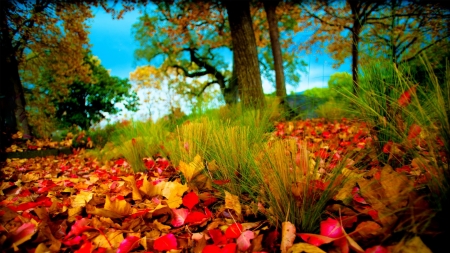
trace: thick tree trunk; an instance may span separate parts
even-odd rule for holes
[[[264,0],[264,6],[265,10],[269,27],[269,32],[272,50],[274,61],[275,74],[276,82],[276,96],[282,99],[286,98],[286,90],[283,63],[281,48],[279,38],[278,19],[276,15],[276,9],[280,0]]]
[[[237,77],[239,81],[239,94],[244,108],[261,108],[265,106],[265,100],[262,85],[258,59],[258,54],[256,45],[250,12],[249,0],[238,1],[226,0],[224,2],[227,10],[231,33],[234,57]]]
[[[25,99],[22,85],[19,74],[18,63],[12,43],[12,39],[10,34],[6,16],[7,8],[6,4],[2,3],[0,7],[0,34],[1,42],[2,86],[0,96],[1,104],[5,106],[2,110],[1,116],[2,118],[2,135],[5,129],[7,135],[12,134],[7,132],[11,131],[14,132],[18,130],[22,131],[24,138],[31,138],[25,107]],[[12,120],[12,115],[14,115],[15,120]]]

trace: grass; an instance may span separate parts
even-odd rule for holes
[[[418,164],[417,173],[421,173],[426,180],[422,188],[416,188],[414,193],[419,198],[425,198],[430,202],[435,213],[426,216],[414,217],[414,201],[405,208],[397,211],[396,215],[410,214],[409,221],[403,223],[400,230],[418,233],[424,233],[436,214],[448,212],[450,181],[448,166],[450,131],[449,116],[450,72],[447,68],[445,81],[439,84],[438,80],[426,58],[421,58],[424,67],[428,72],[427,82],[418,84],[411,76],[406,66],[395,67],[394,65],[383,62],[371,62],[363,66],[358,93],[353,95],[346,95],[349,102],[354,105],[354,113],[362,120],[372,126],[378,139],[377,153],[382,155],[378,158],[385,163],[390,165],[395,169],[407,165]],[[383,147],[390,141],[395,142],[396,151],[383,153]],[[413,129],[422,129],[416,138]],[[437,138],[441,140],[441,144],[437,143]],[[406,99],[409,93],[411,99]]]

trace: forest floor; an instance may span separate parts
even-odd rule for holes
[[[374,146],[376,138],[372,129],[362,122],[346,120],[334,123],[319,119],[279,123],[272,137],[282,139],[291,138],[306,141],[311,160],[318,168],[318,180],[311,186],[315,192],[324,191],[331,182],[320,181],[340,163],[346,164],[342,174],[347,180],[328,203],[315,234],[302,232],[288,221],[282,220],[278,226],[269,223],[264,214],[269,212],[268,207],[247,200],[245,196],[235,196],[227,192],[217,190],[218,186],[230,183],[225,180],[211,180],[196,173],[196,168],[204,166],[201,158],[178,165],[162,157],[150,157],[144,161],[148,171],[135,173],[125,159],[103,162],[86,155],[85,150],[74,150],[74,154],[23,159],[11,159],[1,164],[0,205],[0,243],[2,252],[163,252],[307,252],[448,252],[440,245],[445,245],[444,236],[448,235],[447,218],[433,209],[429,183],[434,172],[416,156],[405,160],[411,143],[420,147],[420,134],[412,133],[408,138],[409,143],[386,143],[379,152]],[[197,176],[204,185],[190,185]],[[425,146],[419,153],[425,158],[428,151]],[[381,162],[379,157],[384,157],[386,162]]]

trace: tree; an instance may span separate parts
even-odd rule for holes
[[[234,59],[236,66],[236,72],[239,83],[239,92],[244,108],[259,108],[265,106],[265,102],[262,87],[261,76],[259,66],[257,49],[250,12],[250,5],[248,1],[242,1],[238,2],[227,0],[224,3],[227,11],[231,34],[234,55]]]
[[[88,45],[88,41],[85,20],[92,17],[88,3],[81,2],[73,2],[42,0],[36,1],[0,1],[0,42],[1,48],[0,61],[2,65],[1,71],[2,81],[2,86],[0,90],[0,98],[2,106],[0,121],[0,130],[3,138],[2,145],[8,144],[5,140],[10,134],[18,129],[24,132],[24,137],[30,137],[30,132],[28,124],[22,76],[23,69],[26,65],[28,52],[33,52],[35,60],[51,57],[58,63],[53,66],[55,84],[61,81],[59,85],[61,94],[66,94],[65,85],[73,78],[88,79],[88,69],[82,64],[84,53]]]
[[[372,56],[381,57],[388,56],[395,65],[397,65],[402,62],[409,62],[415,60],[417,56],[426,51],[429,53],[435,51],[441,52],[429,58],[436,63],[440,61],[442,52],[449,49],[449,45],[448,38],[450,37],[449,24],[449,11],[444,9],[440,8],[438,3],[419,4],[415,2],[398,0],[390,0],[389,12],[380,13],[372,19],[376,20],[364,36],[365,41],[373,50]]]
[[[302,10],[305,14],[306,22],[301,25],[306,28],[312,24],[306,19],[313,18],[318,28],[307,42],[303,44],[302,48],[309,47],[316,43],[323,43],[328,42],[327,47],[333,58],[339,61],[340,65],[349,54],[352,58],[352,78],[354,85],[354,92],[356,92],[358,85],[359,46],[361,39],[361,33],[364,27],[374,21],[371,17],[383,7],[384,1],[370,0],[348,0],[345,2],[324,0],[326,1],[317,1],[309,4],[301,3]],[[346,30],[349,32],[350,36],[343,32]]]
[[[273,57],[274,61],[276,81],[276,93],[277,97],[279,97],[284,101],[286,95],[286,90],[284,74],[283,62],[280,42],[278,24],[278,18],[276,12],[277,7],[279,3],[279,0],[272,1],[268,0],[263,1],[265,11],[267,16],[267,20],[269,27],[269,31],[272,50]]]
[[[189,100],[203,96],[206,92],[214,90],[213,86],[217,84],[227,104],[237,103],[237,83],[228,69],[228,65],[222,55],[224,50],[230,47],[231,41],[225,34],[229,33],[223,9],[213,2],[185,1],[179,1],[175,4],[168,1],[156,1],[157,5],[153,5],[140,17],[139,22],[134,25],[133,30],[136,39],[142,46],[134,52],[137,59],[145,59],[157,68],[151,66],[138,68],[133,78],[143,84],[148,84],[153,88],[161,89],[161,83],[171,83],[174,90],[179,91],[181,95],[187,96]],[[170,72],[173,76],[163,75],[154,75],[153,71],[160,71],[164,73]],[[151,83],[139,77],[146,78],[151,76],[164,79],[154,79]],[[179,82],[175,83],[170,80],[176,76]],[[148,70],[153,73],[144,74],[142,70]],[[160,60],[159,64],[154,62]]]
[[[116,105],[121,102],[127,110],[133,111],[137,111],[138,99],[136,92],[130,92],[131,85],[127,79],[122,79],[114,76],[110,76],[109,72],[100,64],[100,60],[91,55],[87,55],[85,59],[86,63],[90,66],[92,73],[93,83],[85,83],[80,81],[76,81],[70,85],[70,92],[68,97],[54,106],[57,107],[56,116],[63,126],[69,127],[75,124],[84,129],[88,129],[92,124],[98,122],[106,117],[105,113],[115,114],[121,111]]]

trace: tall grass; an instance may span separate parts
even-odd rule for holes
[[[448,165],[450,150],[449,98],[450,90],[450,72],[447,68],[445,81],[440,83],[427,59],[423,57],[421,61],[428,74],[425,83],[417,83],[411,76],[407,66],[401,66],[397,67],[392,64],[380,61],[372,62],[362,66],[362,73],[357,94],[346,95],[349,101],[354,105],[356,114],[364,121],[370,124],[374,129],[379,142],[378,149],[381,161],[391,165],[394,169],[414,163],[419,164],[419,171],[426,180],[425,190],[428,194],[426,196],[436,212],[449,211],[449,200],[450,178]],[[393,156],[392,152],[386,154],[382,152],[383,146],[390,141],[396,143],[399,153]],[[410,224],[404,223],[405,229],[417,227],[415,223],[427,224],[429,222],[415,220],[415,217],[411,217]],[[411,137],[411,128],[419,125],[421,131],[418,137]],[[425,230],[427,226],[421,226],[421,233]],[[405,99],[409,94],[411,99]]]

